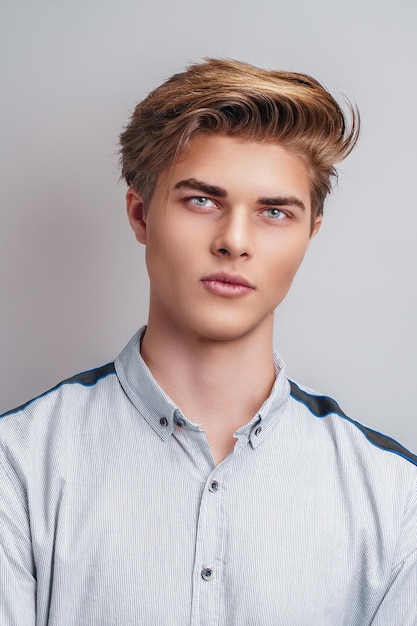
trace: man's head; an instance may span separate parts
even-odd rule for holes
[[[325,197],[330,192],[332,180],[336,175],[335,164],[343,160],[355,146],[359,132],[359,114],[349,105],[350,119],[347,118],[335,100],[319,82],[307,75],[295,73],[263,70],[241,62],[217,59],[208,59],[201,63],[192,65],[184,72],[176,74],[152,92],[137,106],[127,127],[121,135],[121,153],[122,175],[130,186],[140,193],[147,209],[161,173],[171,167],[187,146],[191,138],[198,134],[217,134],[237,137],[251,141],[278,143],[304,160],[310,180],[312,215],[312,225],[317,216],[322,214]]]

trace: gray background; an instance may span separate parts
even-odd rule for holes
[[[144,2],[128,0],[1,0],[0,35],[1,90],[0,151],[1,155],[0,306],[0,413],[25,401],[73,373],[112,360],[137,327],[146,320],[148,288],[141,247],[136,244],[125,217],[123,184],[118,182],[117,136],[135,103],[160,82],[192,60],[207,56],[228,56],[262,66],[307,72],[320,79],[339,99],[343,92],[359,104],[363,121],[363,136],[355,152],[340,168],[339,186],[327,204],[324,227],[313,243],[290,295],[277,314],[275,342],[288,362],[290,376],[336,398],[347,413],[417,450],[415,421],[416,339],[416,219],[417,4],[415,0],[338,2],[333,0],[272,1],[185,0]]]

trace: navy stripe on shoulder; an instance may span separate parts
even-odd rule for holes
[[[75,384],[79,384],[85,386],[93,386],[100,380],[112,374],[115,374],[115,366],[113,361],[103,366],[82,372],[62,381],[49,390],[18,407],[1,415],[0,418],[16,413],[24,409],[40,398],[44,397],[66,385]]]
[[[291,389],[291,395],[300,402],[306,405],[313,414],[318,417],[324,417],[331,413],[335,413],[343,417],[347,417],[335,400],[327,396],[323,396],[310,394],[300,388],[293,381],[289,381]]]
[[[307,407],[316,417],[323,418],[332,413],[338,415],[351,423],[362,432],[363,435],[375,446],[382,449],[396,454],[404,458],[417,466],[417,456],[411,452],[395,440],[390,437],[363,425],[347,416],[342,410],[336,401],[330,397],[311,394],[303,390],[297,385],[293,381],[289,381],[291,390],[290,395],[296,400],[306,405]]]
[[[113,361],[107,364],[100,367],[77,374],[72,377],[65,380],[61,382],[59,386],[67,384],[78,383],[85,386],[92,386],[98,382],[101,379],[111,374],[115,374],[115,366]]]

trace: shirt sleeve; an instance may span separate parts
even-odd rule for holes
[[[390,586],[381,603],[372,622],[372,626],[384,626],[397,624],[403,626],[417,626],[417,484],[416,484],[404,517],[404,523],[398,543],[397,552],[398,556],[396,564],[393,569],[393,573]]]
[[[35,626],[36,620],[36,582],[34,562],[32,553],[26,492],[17,467],[11,460],[11,456],[2,445],[0,440],[0,625],[5,626]]]

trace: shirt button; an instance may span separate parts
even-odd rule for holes
[[[208,581],[212,580],[213,576],[213,570],[210,568],[204,568],[201,573],[202,578],[206,581]]]
[[[160,425],[164,427],[166,427],[168,425],[168,421],[166,417],[161,417],[159,421]]]
[[[259,436],[260,435],[262,431],[262,427],[257,427],[255,431],[255,436]]]
[[[209,486],[209,491],[213,493],[217,491],[219,487],[218,481],[212,480]]]

